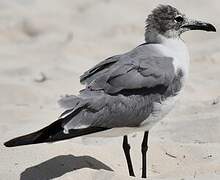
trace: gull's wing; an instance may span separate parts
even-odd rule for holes
[[[68,132],[69,130],[93,127],[115,128],[116,127],[134,127],[138,126],[152,113],[153,103],[156,102],[160,102],[162,98],[166,98],[165,96],[175,95],[174,93],[180,90],[180,77],[177,77],[174,72],[174,68],[172,63],[173,59],[169,57],[149,57],[145,59],[143,58],[137,59],[133,62],[129,60],[118,63],[117,67],[113,67],[107,71],[101,76],[91,82],[81,93],[76,100],[77,102],[75,107],[61,116],[62,118],[71,117],[66,121],[63,124],[64,129]],[[71,115],[77,112],[73,117]]]
[[[106,59],[87,71],[82,75],[80,77],[80,82],[83,84],[88,84],[94,79],[95,79],[100,76],[103,72],[104,71],[114,64],[120,59],[120,55],[116,55]]]
[[[108,58],[98,64],[84,73],[84,74],[80,76],[80,82],[83,84],[88,84],[94,80],[99,78],[100,77],[104,75],[102,74],[108,73],[113,69],[123,62],[128,62],[133,60],[135,61],[137,57],[144,58],[146,59],[148,57],[161,55],[159,51],[154,47],[146,43],[145,43],[143,44],[142,44],[130,51],[126,53],[120,55],[116,55]]]
[[[168,87],[175,77],[174,68],[172,63],[173,59],[169,57],[148,57],[144,58],[143,57],[139,58],[136,58],[135,61],[133,60],[122,61],[117,67],[115,67],[93,81],[87,87],[92,90],[102,90],[107,93],[110,94],[120,93],[120,91],[127,90],[132,90],[144,88],[152,88],[161,85],[165,87]]]
[[[103,127],[107,128],[122,127],[134,127],[140,125],[140,123],[148,117],[152,110],[153,101],[160,101],[162,95],[169,93],[173,93],[179,90],[181,85],[179,79],[176,80],[176,76],[174,71],[173,60],[172,58],[163,56],[158,52],[154,52],[154,49],[149,49],[145,47],[139,47],[134,50],[126,54],[120,56],[118,61],[107,68],[102,69],[102,74],[97,75],[96,73],[91,75],[93,79],[81,93],[78,97],[73,98],[72,103],[72,109],[63,113],[62,118],[71,117],[63,123],[63,127],[67,130],[91,127]],[[144,109],[143,114],[139,113],[139,109]],[[143,100],[142,98],[147,96],[147,101]],[[77,111],[77,115],[70,116]],[[131,98],[129,96],[131,95],[135,95]],[[165,91],[169,90],[169,92]]]

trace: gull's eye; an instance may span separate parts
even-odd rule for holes
[[[174,20],[177,22],[183,22],[184,18],[180,15],[179,15],[177,16],[176,16]]]

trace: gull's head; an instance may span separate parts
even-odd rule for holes
[[[146,21],[146,25],[145,37],[147,39],[150,37],[146,37],[147,36],[152,33],[162,35],[166,37],[167,38],[175,38],[179,37],[182,33],[191,30],[195,30],[216,31],[215,27],[212,24],[200,21],[190,19],[185,15],[175,8],[169,5],[159,5],[158,7],[153,10],[151,14],[147,17]]]

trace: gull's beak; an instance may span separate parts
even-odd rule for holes
[[[188,20],[186,23],[181,26],[181,28],[185,29],[186,30],[198,30],[211,31],[216,32],[216,29],[212,24],[200,21],[192,20]]]

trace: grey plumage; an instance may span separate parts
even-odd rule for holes
[[[109,128],[120,127],[137,127],[153,112],[153,103],[162,101],[169,96],[175,96],[180,89],[181,81],[182,76],[176,76],[174,72],[174,68],[172,64],[173,59],[169,57],[164,57],[149,44],[145,44],[136,48],[130,52],[110,58],[101,63],[85,73],[85,74],[81,76],[81,80],[83,83],[87,83],[86,89],[81,91],[80,95],[73,100],[73,105],[71,113],[76,109],[80,107],[84,108],[74,117],[63,124],[66,130],[75,129],[92,126],[97,127],[105,127]]]
[[[72,105],[71,111],[67,110],[63,115],[71,114],[72,113],[79,108],[83,108],[80,112],[70,120],[62,124],[67,130],[76,128],[75,129],[92,126],[112,128],[117,127],[132,127],[139,126],[152,112],[153,108],[153,104],[156,100],[158,102],[165,98],[164,94],[171,96],[175,94],[181,88],[171,87],[181,83],[180,82],[181,77],[178,77],[178,84],[174,81],[176,77],[172,63],[173,59],[169,57],[164,57],[153,47],[149,44],[143,44],[145,45],[139,46],[131,51],[121,55],[114,56],[105,60],[86,72],[81,77],[81,83],[87,83],[86,89],[82,90],[78,97],[74,96],[66,97],[59,101],[63,102],[62,106],[70,108],[69,103],[70,97]]]
[[[103,71],[106,71],[108,67],[109,67],[118,61],[120,56],[112,56],[114,57],[110,57],[103,61],[98,64],[84,73],[84,74],[80,76],[80,82],[83,84],[89,84],[94,78],[98,76],[102,76]]]
[[[143,44],[145,45],[139,46],[131,51],[121,55],[114,56],[111,58],[109,58],[85,73],[81,77],[81,82],[90,84],[86,86],[92,90],[103,89],[107,93],[113,93],[119,91],[123,89],[134,89],[144,87],[151,87],[157,84],[169,83],[174,77],[174,70],[171,57],[164,57],[155,47],[150,44]],[[169,82],[164,81],[169,79]]]
[[[66,109],[72,109],[70,108],[75,107],[77,102],[78,102],[77,99],[78,97],[74,95],[67,95],[63,97],[58,101],[58,104],[62,107]]]

